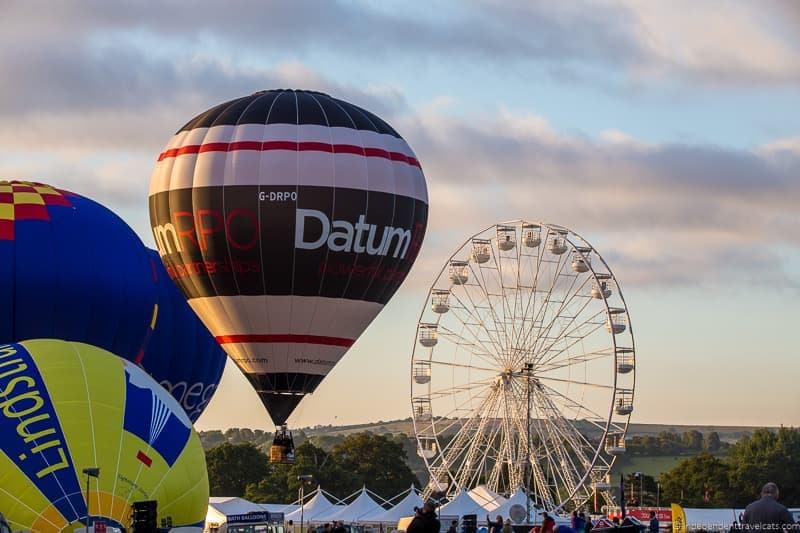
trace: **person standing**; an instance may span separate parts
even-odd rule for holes
[[[452,519],[451,524],[447,532],[448,533],[457,533],[458,521],[459,520],[453,520]]]
[[[659,533],[659,529],[660,525],[655,512],[651,510],[650,512],[649,533]]]
[[[583,521],[584,525],[584,529],[583,531],[587,533],[592,530],[593,526],[590,518],[586,516],[585,512],[581,512],[580,511],[579,516]]]
[[[576,509],[572,514],[571,520],[571,524],[572,529],[579,533],[582,533],[585,529],[586,522],[583,513],[579,513]]]
[[[502,528],[502,533],[513,533],[513,528],[510,519],[506,519]]]
[[[778,502],[779,494],[779,490],[776,484],[772,482],[768,482],[763,486],[760,498],[749,504],[746,508],[743,514],[741,523],[742,529],[755,529],[779,531],[783,530],[787,531],[792,525],[794,521],[792,515],[786,507]]]
[[[440,533],[441,524],[436,515],[434,505],[427,501],[408,526],[407,533]]]
[[[554,533],[555,529],[555,520],[546,512],[541,512],[542,520],[541,533]]]
[[[502,516],[497,515],[495,521],[491,521],[489,515],[487,515],[487,522],[489,530],[489,533],[502,533],[503,527],[504,522]]]

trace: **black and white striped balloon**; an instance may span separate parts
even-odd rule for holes
[[[427,185],[418,159],[403,138],[386,122],[364,109],[322,93],[297,90],[269,90],[223,103],[195,117],[176,133],[160,155],[151,179],[149,203],[153,231],[161,258],[193,308],[254,385],[276,424],[283,424],[304,395],[316,387],[396,292],[417,256],[424,237],[428,212]]]

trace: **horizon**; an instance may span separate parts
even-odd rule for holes
[[[629,429],[634,426],[662,426],[666,428],[703,428],[711,431],[724,430],[756,430],[760,429],[777,430],[783,427],[794,430],[797,426],[758,426],[738,425],[698,424],[664,423],[645,422],[637,421],[630,424]],[[385,420],[372,421],[342,425],[322,425],[293,427],[292,430],[304,431],[309,430],[331,429],[333,430],[355,428],[362,426],[375,426],[407,422],[411,423],[411,416],[403,419]],[[226,431],[230,429],[248,429],[254,431],[262,431],[266,433],[271,433],[275,430],[263,430],[259,428],[239,427],[232,426],[225,428],[210,428],[198,429],[198,431],[208,432],[209,431]]]

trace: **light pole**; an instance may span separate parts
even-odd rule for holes
[[[657,484],[657,498],[656,507],[660,507],[660,481],[658,481]]]
[[[526,446],[526,458],[525,465],[527,469],[526,476],[526,515],[527,523],[531,524],[530,507],[530,496],[532,472],[531,441],[531,377],[533,369],[533,364],[529,362],[525,362],[524,371],[526,377],[527,401]]]
[[[638,504],[639,502],[639,507],[643,507],[643,480],[644,474],[641,472],[636,472],[635,471],[634,476],[639,479],[640,483],[640,490]]]
[[[99,479],[100,469],[99,467],[87,467],[82,470],[82,473],[86,475],[86,532],[88,533],[90,524],[89,522],[90,516],[90,478],[95,477],[93,478]]]
[[[300,483],[299,491],[300,495],[300,506],[301,516],[300,529],[300,533],[304,533],[304,487],[306,483],[310,483],[313,479],[313,475],[298,475],[297,478]]]

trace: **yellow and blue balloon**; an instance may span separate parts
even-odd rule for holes
[[[56,340],[33,340],[15,344],[0,345],[0,507],[13,530],[59,531],[85,524],[87,515],[115,526],[130,527],[132,502],[157,499],[159,519],[169,517],[174,527],[202,529],[208,503],[209,489],[203,449],[188,417],[175,400],[139,367],[102,349],[85,344]],[[100,477],[91,480],[87,511],[84,468],[100,467]]]

